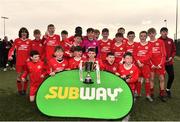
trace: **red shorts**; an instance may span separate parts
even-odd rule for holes
[[[31,96],[35,96],[37,91],[39,87],[43,81],[39,81],[41,82],[37,82],[33,84],[30,83],[30,91],[29,95]],[[31,82],[31,81],[30,80],[30,82]]]
[[[30,86],[30,96],[35,96],[37,91],[38,87],[34,86]]]
[[[21,73],[25,71],[25,65],[16,65],[16,71],[17,73]]]
[[[139,76],[145,78],[145,79],[150,78],[150,70],[151,72],[149,65],[145,65],[141,68],[139,68]]]
[[[160,75],[165,75],[166,71],[164,65],[162,68],[158,69],[151,69],[151,72],[155,72],[153,73]]]

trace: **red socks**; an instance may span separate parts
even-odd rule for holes
[[[146,82],[145,85],[146,96],[150,96],[150,82]],[[141,82],[137,82],[137,93],[140,97],[141,92],[141,88],[142,86]]]
[[[160,96],[165,96],[165,90],[160,90]]]
[[[28,85],[28,81],[25,81],[23,85],[23,91],[25,91],[26,93]]]

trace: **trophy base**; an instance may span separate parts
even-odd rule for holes
[[[88,84],[92,84],[95,83],[91,80],[93,79],[85,79],[83,82],[83,83]]]

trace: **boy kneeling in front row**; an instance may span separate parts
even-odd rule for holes
[[[133,58],[131,53],[130,52],[126,52],[128,53],[125,53],[123,57],[124,59],[124,64],[120,64],[117,73],[116,71],[116,75],[118,75],[119,76],[127,82],[133,93],[134,95],[135,90],[135,86],[137,81],[138,81],[139,74],[139,70],[138,69],[133,63]]]

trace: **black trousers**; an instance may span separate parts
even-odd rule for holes
[[[174,69],[173,65],[166,65],[165,68],[168,75],[167,89],[170,89],[174,80]]]
[[[6,68],[6,64],[8,63],[8,53],[4,53],[3,56],[3,68]]]

